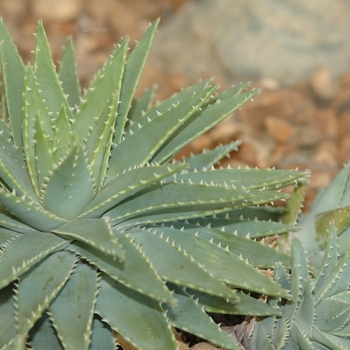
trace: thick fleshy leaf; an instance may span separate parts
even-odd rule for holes
[[[186,168],[186,164],[176,164],[174,165],[148,166],[131,169],[122,173],[117,176],[104,187],[89,204],[84,210],[80,217],[100,217],[105,212],[119,203],[151,185],[160,181],[165,178]]]
[[[220,95],[216,96],[216,102],[209,105],[201,111],[200,110],[195,113],[183,123],[176,133],[174,133],[152,158],[152,161],[160,163],[170,159],[187,144],[199,136],[213,127],[232,113],[258,93],[253,91],[237,95],[237,90],[233,87],[231,96],[230,94],[221,100]]]
[[[97,272],[86,264],[79,263],[65,285],[50,305],[49,311],[55,328],[64,348],[69,349],[77,349],[88,350],[89,346],[93,316],[98,287],[98,283]],[[69,316],[69,322],[66,321]]]
[[[41,231],[49,231],[52,229],[56,228],[67,221],[44,209],[41,205],[24,197],[18,197],[15,193],[11,192],[7,192],[0,188],[0,201],[3,207],[5,207],[11,214],[22,222],[32,227]]]
[[[273,308],[267,304],[242,292],[237,290],[236,295],[241,299],[235,303],[228,301],[225,299],[210,295],[205,293],[192,290],[186,289],[189,294],[203,306],[207,312],[214,313],[237,315],[256,316],[269,316],[273,315],[278,316],[282,316],[281,312]]]
[[[50,321],[48,314],[45,312],[43,316],[38,320],[30,332],[30,345],[33,350],[48,350],[46,349],[55,350],[64,350]]]
[[[149,261],[138,247],[129,240],[123,233],[113,230],[114,234],[118,239],[118,241],[122,246],[123,251],[125,251],[125,262],[118,261],[96,249],[82,242],[75,242],[68,248],[72,251],[76,253],[104,272],[110,277],[121,283],[129,288],[144,294],[161,302],[173,304],[174,299],[169,291],[165,286],[164,282],[151,265]]]
[[[212,168],[209,170],[199,170],[201,171],[183,173],[176,176],[176,180],[180,182],[182,181],[186,182],[190,181],[194,183],[209,183],[221,186],[228,186],[246,190],[253,189],[260,189],[273,190],[288,186],[293,185],[298,181],[305,181],[306,173],[297,171],[273,169],[260,169],[254,168],[234,169],[226,168],[216,169]]]
[[[328,333],[322,332],[316,327],[313,330],[313,339],[320,343],[329,349],[336,350],[346,350],[350,348],[350,341],[348,338],[344,337],[339,337]]]
[[[40,232],[35,232],[28,234],[24,234],[7,244],[4,250],[0,251],[0,288],[4,287],[16,279],[28,270],[35,264],[43,259],[51,253],[63,248],[67,243],[67,241],[60,238],[53,234]]]
[[[36,114],[35,119],[35,125],[34,142],[35,160],[36,172],[38,179],[39,187],[42,193],[47,181],[48,176],[53,172],[56,165],[54,157],[53,145],[47,134],[46,134],[41,120],[40,115]]]
[[[349,203],[344,203],[344,193],[348,186],[350,175],[350,162],[341,170],[326,190],[322,191],[320,195],[318,195],[308,215],[301,217],[298,224],[300,229],[298,235],[308,253],[308,257],[319,251],[324,249],[326,245],[326,240],[328,236],[325,230],[321,230],[321,234],[317,232],[315,223],[319,215],[322,217],[323,212],[332,211],[344,205],[348,207]],[[325,220],[326,228],[329,228],[328,222]],[[347,219],[345,215],[343,219]]]
[[[235,233],[240,236],[248,237],[252,239],[265,237],[268,236],[278,235],[284,233],[297,230],[296,226],[284,224],[279,222],[258,220],[257,218],[253,219],[243,217],[235,218],[231,218],[228,213],[219,215],[205,217],[201,217],[197,219],[191,219],[187,221],[192,224],[196,224],[202,226],[208,226],[214,229],[223,229],[228,232]]]
[[[74,139],[74,135],[72,131],[71,123],[68,118],[64,104],[59,113],[56,121],[52,143],[52,145],[54,152],[55,159],[57,160],[65,158],[71,149]]]
[[[45,191],[43,202],[44,207],[53,213],[62,218],[69,220],[76,218],[80,214],[82,210],[94,197],[94,191],[90,174],[82,148],[78,144],[72,148],[70,153],[53,172],[48,181]]]
[[[238,346],[231,340],[225,332],[221,330],[219,326],[206,314],[201,305],[197,302],[179,286],[171,284],[170,287],[174,292],[174,296],[177,301],[177,305],[174,307],[165,306],[165,310],[167,310],[167,316],[172,326],[186,331],[199,337],[207,340],[217,345],[226,349],[239,350]]]
[[[14,303],[14,286],[15,285],[11,284],[6,287],[0,290],[0,325],[1,329],[0,336],[0,349],[2,349],[4,345],[9,343],[16,337],[15,316],[16,311]]]
[[[248,261],[253,266],[261,268],[274,268],[276,261],[281,261],[285,267],[290,267],[290,257],[260,242],[254,241],[246,237],[242,236],[230,231],[228,228],[228,232],[222,230],[227,228],[225,225],[220,226],[221,230],[217,228],[215,229],[201,224],[197,225],[186,223],[167,222],[166,226],[172,225],[178,229],[184,228],[186,232],[197,235],[200,237],[213,242],[218,245],[219,244],[238,256],[242,256],[243,259]],[[195,218],[190,221],[195,221]]]
[[[40,123],[45,130],[44,134],[51,138],[53,135],[52,123],[51,118],[45,106],[36,83],[32,66],[28,65],[26,68],[26,73],[24,85],[23,117],[22,123],[23,133],[23,146],[28,172],[32,185],[38,196],[40,196],[40,192],[35,157],[36,157],[35,148],[35,140],[36,130],[35,125],[37,116],[40,116]]]
[[[233,151],[238,151],[238,147],[239,147],[242,141],[233,141],[228,144],[224,145],[220,145],[215,148],[211,150],[204,150],[199,154],[193,155],[183,160],[190,165],[190,171],[193,171],[195,169],[201,170],[203,169],[208,170],[214,165],[220,162],[225,156],[229,158],[229,154]]]
[[[10,230],[0,227],[0,246],[14,239],[19,235],[18,233],[11,230]]]
[[[0,205],[0,226],[5,229],[11,230],[16,236],[18,232],[19,233],[27,233],[33,232],[37,231],[33,228],[24,224],[18,220],[10,214]]]
[[[324,332],[335,333],[349,323],[350,315],[350,306],[349,302],[338,300],[335,298],[331,297],[325,299],[320,302],[316,308],[316,325],[318,329]]]
[[[110,328],[108,324],[101,321],[97,318],[94,318],[92,326],[92,330],[93,330],[91,338],[90,350],[116,350],[115,338],[114,338],[112,329]],[[103,349],[100,348],[103,343]]]
[[[282,297],[289,299],[290,295],[282,288],[281,288],[269,278],[256,269],[240,257],[223,248],[219,245],[195,234],[190,234],[185,230],[181,230],[165,227],[157,227],[154,232],[177,246],[183,247],[188,255],[192,257],[202,267],[212,275],[230,285],[234,287],[248,290],[260,293]]]
[[[63,92],[68,95],[67,98],[69,105],[73,108],[77,107],[80,102],[80,91],[79,80],[77,70],[76,61],[73,43],[72,37],[69,37],[66,45],[60,62],[58,71],[59,79],[62,83]]]
[[[22,113],[21,109],[22,105],[22,97],[25,72],[22,60],[14,43],[9,33],[4,24],[2,19],[0,19],[0,58],[1,68],[2,88],[4,92],[6,104],[6,115],[11,128],[14,144],[21,149],[23,144],[22,135]]]
[[[130,133],[134,133],[138,130],[139,126],[138,124],[143,125],[157,117],[160,114],[162,114],[189,99],[194,95],[201,93],[205,90],[211,86],[209,80],[205,80],[193,85],[185,88],[180,91],[173,94],[173,95],[161,102],[157,102],[155,106],[145,113],[140,116],[136,122],[131,121],[125,129],[125,136],[129,135]]]
[[[113,97],[119,100],[119,92],[121,88],[121,84],[124,70],[128,40],[125,39],[114,51],[106,66],[101,69],[95,80],[86,93],[83,99],[75,118],[73,125],[73,129],[78,135],[80,140],[85,140],[90,133],[89,128],[94,127],[99,117],[108,105],[109,106]]]
[[[127,340],[139,350],[176,350],[177,348],[174,336],[171,330],[164,312],[158,302],[151,298],[130,289],[113,280],[103,273],[102,275],[100,290],[97,298],[96,311],[102,318],[107,320],[111,327],[116,330]]]
[[[52,116],[55,120],[61,108],[63,103],[65,105],[69,120],[73,117],[68,101],[63,90],[56,71],[51,55],[49,46],[42,22],[39,22],[36,34],[36,45],[34,55],[34,73],[39,90],[48,112],[53,114]]]
[[[68,279],[73,269],[77,257],[66,251],[61,251],[50,255],[39,262],[28,270],[20,277],[18,285],[16,301],[17,321],[17,333],[22,336],[26,335],[40,317],[51,301],[62,288]]]
[[[314,325],[315,303],[314,297],[312,291],[312,283],[310,278],[306,278],[304,293],[295,316],[294,322],[298,325],[309,338],[312,336],[312,329]]]
[[[341,258],[336,266],[330,274],[328,278],[324,281],[322,285],[315,294],[315,303],[317,304],[324,298],[337,294],[337,293],[346,291],[348,289],[350,280],[350,272],[348,267],[350,264],[350,250],[348,253]]]
[[[186,247],[181,247],[171,243],[169,240],[159,236],[155,232],[138,229],[130,229],[129,236],[134,239],[151,262],[154,267],[161,276],[166,280],[173,283],[179,284],[183,286],[209,293],[221,297],[228,298],[233,300],[237,299],[234,291],[228,287],[219,279],[214,276],[198,263],[191,255],[186,253]],[[157,252],[162,251],[162,256]]]
[[[102,253],[110,255],[115,259],[116,258],[123,260],[124,256],[124,253],[121,246],[116,238],[113,234],[112,230],[106,219],[77,219],[69,222],[52,231],[62,237],[71,240],[77,240],[82,242],[101,251]]]
[[[137,225],[160,221],[177,220],[206,215],[211,215],[217,212],[223,212],[231,209],[255,204],[256,205],[287,197],[280,193],[257,190],[253,191],[248,191],[238,190],[228,187],[203,184],[196,184],[190,183],[170,183],[155,185],[131,198],[105,214],[106,216],[110,217],[113,223],[117,223],[126,221],[124,225]]]
[[[117,116],[116,111],[118,103],[118,96],[112,95],[112,104],[105,109],[98,119],[86,142],[86,149],[88,162],[97,192],[99,191],[103,184],[108,166],[108,160],[112,143],[115,120]]]
[[[127,117],[129,125],[136,122],[140,118],[148,111],[149,111],[152,106],[152,102],[155,95],[156,85],[153,85],[151,88],[146,90],[143,95],[142,95],[135,100],[131,106]]]
[[[197,110],[198,110],[205,100],[209,98],[212,93],[216,88],[206,88],[204,91],[191,97],[182,103],[162,113],[160,113],[153,119],[148,120],[145,124],[139,126],[136,131],[127,135],[120,144],[117,145],[111,152],[110,166],[107,173],[107,177],[106,181],[109,181],[118,174],[131,167],[147,164],[154,154],[170,136]]]
[[[24,165],[23,161],[23,157],[21,153],[12,146],[9,142],[5,140],[0,133],[0,175],[1,179],[11,191],[16,190],[16,193],[23,196],[24,195],[29,196],[33,200],[39,203],[39,200],[36,193],[34,192],[32,184]]]
[[[136,88],[144,66],[157,28],[160,20],[156,19],[150,26],[139,42],[135,46],[127,61],[121,89],[120,98],[121,102],[118,109],[118,116],[116,124],[116,129],[113,141],[115,144],[119,144],[122,138],[127,117]]]
[[[17,321],[17,333],[20,335],[26,335],[40,317],[51,301],[62,288],[68,279],[73,269],[76,259],[75,255],[65,251],[60,251],[48,256],[21,275],[18,285],[16,301]]]

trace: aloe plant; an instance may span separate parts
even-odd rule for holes
[[[138,349],[177,349],[171,326],[188,331],[228,349],[239,348],[212,320],[205,311],[262,316],[282,314],[279,310],[249,296],[250,291],[290,300],[292,296],[276,282],[265,276],[259,269],[273,268],[278,260],[287,270],[290,266],[289,256],[263,244],[263,237],[292,231],[294,226],[264,219],[278,214],[278,209],[259,205],[287,198],[279,189],[305,181],[305,174],[297,171],[214,168],[215,163],[238,147],[239,142],[230,143],[177,162],[172,158],[188,143],[211,128],[253,97],[258,91],[246,91],[247,83],[218,94],[208,80],[183,90],[157,105],[153,103],[154,88],[135,100],[134,93],[157,26],[158,20],[150,26],[131,53],[127,55],[128,39],[124,39],[114,50],[82,96],[79,88],[72,40],[67,42],[58,70],[54,66],[42,23],[38,24],[33,65],[24,66],[4,23],[0,23],[0,45],[2,100],[2,118],[0,122],[0,349],[25,349],[28,343],[32,349],[115,349],[114,330]]]
[[[291,268],[289,272],[279,263],[275,267],[274,279],[280,286],[291,292],[293,300],[286,300],[282,298],[269,297],[268,304],[282,313],[283,317],[273,316],[262,318],[257,317],[252,321],[254,329],[250,340],[246,341],[245,348],[253,350],[262,349],[270,350],[287,349],[320,349],[345,350],[350,348],[350,299],[349,295],[350,273],[348,266],[350,262],[350,243],[349,238],[350,226],[349,203],[349,184],[350,164],[346,164],[328,188],[321,190],[307,215],[298,216],[304,193],[304,184],[300,184],[295,190],[280,218],[282,222],[291,224],[296,222],[298,230],[292,233],[286,233],[279,236],[278,249],[287,252],[291,249]]]

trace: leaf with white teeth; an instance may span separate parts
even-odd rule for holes
[[[294,171],[243,169],[214,169],[214,165],[237,148],[240,142],[232,142],[176,162],[172,160],[185,145],[214,126],[259,92],[245,91],[249,84],[242,84],[216,95],[217,86],[206,80],[184,89],[162,102],[154,104],[154,87],[138,98],[134,96],[159,20],[152,24],[128,56],[128,38],[115,48],[82,96],[79,84],[72,39],[68,40],[58,69],[54,66],[43,25],[38,23],[33,63],[24,67],[17,50],[4,24],[0,20],[1,113],[0,128],[0,348],[24,350],[26,342],[34,349],[96,349],[103,343],[106,349],[115,350],[113,338],[114,331],[140,350],[175,350],[177,346],[171,329],[172,325],[194,333],[228,349],[237,349],[237,345],[216,326],[204,311],[216,310],[221,313],[245,313],[250,316],[281,315],[275,308],[246,294],[250,291],[289,298],[288,284],[280,286],[256,269],[272,267],[274,260],[281,260],[284,267],[289,267],[286,255],[249,238],[248,233],[258,239],[292,231],[292,226],[277,222],[283,217],[283,208],[271,208],[270,203],[288,198],[279,188],[306,182],[306,173]],[[326,286],[334,293],[346,285],[336,279],[337,273]],[[181,288],[189,288],[196,294],[202,293],[198,303]],[[328,302],[338,307],[344,302],[340,295],[335,301],[327,294]],[[344,263],[337,266],[340,276],[347,276]],[[198,316],[198,322],[191,322],[194,315]],[[201,229],[197,237],[194,228]],[[239,235],[229,232],[236,229]]]

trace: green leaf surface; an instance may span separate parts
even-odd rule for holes
[[[67,221],[56,216],[52,213],[46,210],[40,205],[30,200],[25,197],[18,197],[15,193],[11,193],[7,192],[0,188],[0,201],[3,207],[5,207],[11,214],[22,222],[30,226],[35,229],[42,231],[49,231],[54,228],[56,228]]]
[[[256,91],[244,93],[240,95],[236,95],[236,89],[233,94],[225,97],[224,99],[220,100],[220,95],[217,96],[217,101],[202,110],[195,113],[183,123],[181,127],[175,132],[159,150],[152,159],[153,162],[164,162],[170,159],[187,144],[211,128],[231,114],[256,94]]]
[[[2,118],[0,120],[0,131],[1,135],[10,143],[13,144],[12,139],[12,133],[10,127],[10,125],[4,120],[4,116],[2,116]]]
[[[2,227],[0,227],[0,246],[13,239],[17,237],[16,236],[20,235],[19,234],[11,230],[6,229]]]
[[[5,249],[0,252],[0,288],[4,287],[20,276],[28,270],[35,264],[51,253],[61,249],[68,242],[52,234],[39,232],[34,232],[29,234],[25,234],[20,236],[6,245]]]
[[[188,224],[183,224],[175,224],[175,227],[184,227],[186,231],[192,234],[198,234],[198,236],[207,240],[208,241],[212,240],[216,244],[220,244],[224,247],[228,247],[227,249],[238,256],[242,256],[243,259],[248,261],[253,266],[261,268],[274,268],[276,261],[280,261],[284,266],[289,267],[290,265],[290,258],[289,256],[274,249],[260,242],[254,241],[246,237],[231,232],[222,231],[227,228],[223,225],[221,230],[208,227]]]
[[[122,138],[127,117],[135,91],[149,52],[157,28],[160,21],[159,18],[150,25],[150,26],[139,42],[135,46],[127,61],[123,78],[121,89],[120,100],[121,102],[118,109],[118,116],[116,124],[116,129],[113,141],[115,144],[119,144]]]
[[[25,167],[21,153],[17,150],[7,141],[0,134],[0,175],[1,179],[11,191],[15,189],[17,194],[22,196],[25,195],[30,197],[37,202],[39,202],[37,195],[34,190],[27,172],[25,169]]]
[[[54,151],[55,159],[58,160],[63,158],[67,156],[67,155],[71,149],[74,138],[74,134],[73,134],[70,121],[69,122],[67,114],[64,104],[60,111],[56,121],[52,143],[52,146]]]
[[[243,291],[237,291],[236,294],[240,299],[238,302],[234,303],[225,299],[210,295],[202,292],[186,289],[189,294],[194,298],[192,299],[198,300],[198,303],[204,306],[206,312],[214,313],[235,315],[258,316],[282,316],[281,312],[273,308],[267,304],[242,292]]]
[[[73,117],[68,101],[63,90],[57,74],[56,69],[52,60],[51,53],[42,22],[39,22],[36,34],[36,43],[34,55],[34,73],[39,90],[46,107],[49,113],[53,113],[52,118],[56,119],[63,103],[65,105],[69,120]]]
[[[76,60],[73,43],[72,37],[69,37],[64,49],[64,51],[59,65],[58,72],[59,79],[62,83],[63,92],[68,95],[67,98],[69,105],[73,108],[79,105],[80,101],[80,92],[79,79],[77,71]]]
[[[49,318],[48,314],[45,312],[43,316],[38,320],[30,332],[30,341],[31,339],[30,345],[33,350],[48,350],[46,349],[55,350],[64,350],[58,338]]]
[[[105,214],[106,216],[110,217],[113,223],[118,223],[126,220],[125,225],[134,225],[143,224],[160,221],[178,220],[206,215],[211,215],[217,212],[227,211],[233,208],[269,202],[286,197],[284,194],[260,190],[250,191],[237,190],[233,188],[205,184],[179,183],[169,183],[152,186],[144,191],[137,194]]]
[[[4,24],[2,19],[0,19],[0,59],[1,69],[2,87],[6,103],[6,115],[11,128],[14,145],[18,146],[21,150],[23,145],[22,134],[22,97],[25,72],[22,60],[14,43],[9,33]]]
[[[94,318],[93,322],[92,327],[93,332],[91,338],[90,350],[116,350],[115,338],[114,338],[112,329],[111,329],[107,323],[101,322],[98,318]]]
[[[103,112],[96,123],[89,136],[86,143],[87,157],[92,176],[98,190],[100,190],[103,184],[108,166],[108,161],[113,135],[116,114],[116,110],[118,103],[118,96],[113,95],[112,100],[112,104],[107,108]]]
[[[294,321],[303,331],[307,335],[308,339],[312,337],[312,329],[314,325],[315,306],[314,302],[315,302],[312,289],[312,283],[311,279],[307,276],[305,283],[305,287],[303,296],[295,316]]]
[[[202,92],[207,89],[211,86],[209,80],[205,80],[193,85],[188,87],[180,91],[175,93],[168,98],[160,102],[158,101],[156,105],[148,111],[142,115],[136,122],[131,121],[125,130],[127,136],[131,132],[135,133],[139,128],[139,124],[143,125],[157,117],[158,115],[166,112],[189,99],[193,96]]]
[[[224,228],[226,232],[235,233],[240,236],[248,237],[252,239],[265,237],[268,236],[278,235],[283,233],[298,230],[295,226],[284,224],[279,222],[267,221],[261,221],[263,220],[244,218],[243,216],[239,218],[230,218],[228,213],[224,216],[222,215],[203,217],[188,220],[188,222],[192,224],[196,224],[202,226],[208,226],[214,229],[220,229]]]
[[[341,258],[336,266],[315,294],[315,301],[316,305],[324,298],[334,295],[339,292],[343,292],[347,290],[349,286],[350,276],[350,272],[348,266],[350,263],[350,251],[345,255]]]
[[[105,212],[119,203],[151,185],[158,182],[167,177],[184,169],[187,166],[183,164],[176,164],[174,165],[148,166],[131,169],[120,174],[110,181],[105,186],[88,205],[84,210],[80,217],[100,217]]]
[[[230,285],[234,287],[248,290],[264,294],[278,296],[286,298],[290,298],[289,294],[282,288],[281,288],[269,278],[256,269],[240,257],[232,253],[228,250],[210,241],[195,234],[190,234],[185,230],[181,230],[165,227],[158,227],[154,232],[177,246],[183,247],[188,255],[192,257],[197,263],[212,275]]]
[[[68,248],[90,262],[111,277],[129,288],[144,294],[161,302],[173,304],[175,300],[165,286],[164,282],[157,273],[140,249],[127,238],[123,233],[113,230],[114,234],[122,246],[123,251],[125,251],[125,261],[121,262],[108,255],[81,242],[75,242]]]
[[[88,350],[89,348],[92,323],[95,304],[97,295],[98,283],[97,272],[86,264],[79,263],[76,268],[60,292],[50,305],[49,310],[54,326],[65,349],[75,349]],[[69,322],[66,321],[69,316]]]
[[[53,213],[60,217],[68,220],[76,218],[87,204],[94,198],[94,192],[90,174],[82,148],[78,144],[72,148],[70,153],[58,166],[50,177],[48,181],[43,200],[44,207]]]
[[[177,307],[166,306],[164,310],[167,310],[167,317],[172,325],[172,326],[186,331],[226,349],[239,350],[238,346],[233,342],[225,332],[221,330],[219,326],[208,316],[200,305],[188,294],[181,288],[175,285],[170,285],[170,287],[174,292],[174,296],[177,301]]]
[[[101,69],[95,80],[87,91],[80,105],[73,124],[73,129],[78,135],[80,140],[86,140],[90,133],[89,128],[94,126],[105,108],[111,104],[112,97],[119,99],[119,92],[121,88],[121,84],[124,70],[128,40],[125,39],[114,51],[106,66]]]
[[[15,308],[13,296],[14,296],[14,286],[15,285],[11,284],[6,287],[0,290],[0,325],[1,329],[0,336],[0,349],[2,349],[4,345],[10,343],[16,337],[15,316],[16,309]]]
[[[203,150],[200,154],[192,155],[184,160],[190,167],[189,171],[193,171],[194,169],[201,170],[203,169],[208,170],[214,165],[220,162],[225,156],[229,158],[229,154],[233,151],[238,151],[238,147],[239,147],[242,141],[233,141],[226,145],[220,145],[215,148],[211,150]]]
[[[186,247],[183,248],[169,242],[169,240],[159,236],[153,232],[134,228],[128,231],[131,238],[135,239],[144,253],[157,271],[165,280],[187,287],[205,292],[221,297],[237,300],[235,292],[228,287],[224,283],[214,276],[203,267],[190,255],[186,253]],[[161,255],[157,252],[162,251]]]
[[[110,166],[107,173],[107,177],[106,181],[109,181],[118,174],[131,167],[142,165],[148,162],[165,141],[194,113],[211,94],[216,88],[207,88],[202,92],[189,98],[181,104],[174,107],[164,112],[159,114],[153,119],[148,120],[145,124],[141,125],[135,132],[127,134],[121,143],[114,148],[111,153]]]
[[[0,226],[5,229],[7,229],[16,234],[16,232],[21,233],[27,233],[33,232],[37,231],[33,228],[24,224],[16,219],[16,218],[12,216],[0,205]]]
[[[74,255],[66,251],[60,251],[48,256],[25,272],[19,279],[16,302],[17,320],[17,331],[19,335],[26,335],[40,317],[51,301],[62,288],[68,279],[73,269],[76,259]]]
[[[67,223],[52,231],[64,238],[70,240],[77,240],[82,242],[101,251],[103,253],[111,256],[115,259],[117,258],[123,261],[124,255],[123,249],[114,235],[108,222],[104,219],[77,219]]]
[[[330,297],[325,299],[320,302],[316,308],[316,325],[319,330],[326,332],[332,333],[342,329],[346,325],[349,323],[350,315],[350,306],[349,302],[338,300],[335,298]]]
[[[182,181],[186,182],[190,181],[194,183],[209,183],[221,186],[228,186],[246,190],[253,189],[275,190],[287,186],[296,184],[297,181],[305,181],[305,177],[306,173],[291,170],[263,169],[252,168],[234,169],[226,168],[216,169],[212,168],[211,170],[199,170],[201,171],[183,173],[176,176],[176,180],[180,182]]]
[[[122,336],[139,350],[176,350],[177,348],[174,336],[171,330],[164,312],[158,302],[148,297],[126,287],[113,280],[106,275],[102,273],[101,287],[97,298],[96,311],[103,319],[106,319],[113,329],[118,331]]]
[[[48,177],[53,171],[56,165],[54,157],[53,145],[44,130],[40,115],[36,114],[35,123],[34,145],[35,155],[35,160],[36,172],[38,179],[39,187],[42,193]]]
[[[348,338],[335,336],[328,333],[322,332],[316,327],[313,330],[313,339],[320,343],[329,349],[336,350],[346,350],[350,348],[350,341]]]
[[[23,135],[23,148],[29,175],[34,189],[39,197],[40,193],[36,164],[35,139],[36,130],[35,125],[37,116],[40,116],[40,120],[45,130],[45,134],[49,137],[53,136],[52,124],[50,116],[44,104],[44,102],[41,96],[36,83],[32,66],[28,65],[26,68],[26,72],[24,85],[23,117],[22,121]]]
[[[155,95],[156,85],[154,85],[149,89],[148,89],[139,97],[135,100],[131,106],[127,116],[128,122],[129,124],[137,122],[147,111],[149,111],[152,106],[152,102]],[[128,124],[127,124],[125,128],[126,130]]]

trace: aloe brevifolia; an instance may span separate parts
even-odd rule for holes
[[[238,147],[237,141],[177,162],[171,161],[181,148],[219,122],[255,95],[256,91],[245,91],[247,85],[239,85],[219,94],[214,93],[217,87],[204,80],[153,106],[153,88],[134,101],[133,96],[157,26],[157,20],[150,27],[128,57],[128,38],[118,44],[82,97],[78,82],[72,41],[68,42],[57,72],[52,60],[42,23],[38,23],[33,65],[24,66],[4,24],[0,22],[2,105],[0,149],[0,349],[24,349],[29,342],[32,349],[115,349],[114,330],[138,349],[177,349],[171,326],[186,330],[228,349],[237,349],[237,345],[208,317],[205,311],[252,315],[282,315],[279,311],[249,296],[250,291],[277,297],[292,298],[288,292],[258,270],[272,268],[277,260],[288,269],[290,263],[288,256],[259,242],[263,236],[293,231],[293,226],[263,219],[271,214],[271,207],[257,206],[287,197],[277,189],[305,181],[305,174],[297,171],[213,168],[214,164]]]

